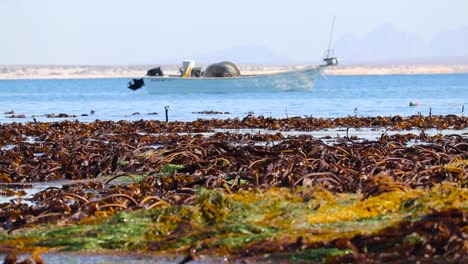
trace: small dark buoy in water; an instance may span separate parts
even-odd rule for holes
[[[128,88],[134,90],[136,90],[142,87],[143,85],[144,87],[144,81],[141,77],[141,79],[133,79],[133,83],[131,82],[128,83]]]

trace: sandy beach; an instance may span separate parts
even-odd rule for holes
[[[25,79],[60,79],[83,78],[126,78],[139,77],[145,75],[147,70],[156,66],[152,65],[0,65],[0,80]],[[422,64],[420,65],[340,65],[326,70],[324,74],[331,75],[377,75],[400,74],[439,74],[462,73],[468,73],[468,64],[450,65],[428,65]],[[285,66],[279,65],[275,66],[269,65],[239,65],[242,74],[263,74],[286,71],[306,67],[306,65],[294,65]],[[177,74],[179,65],[160,65],[166,74]]]

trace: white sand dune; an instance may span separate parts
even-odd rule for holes
[[[0,65],[0,80],[17,79],[62,79],[85,78],[131,78],[140,77],[146,74],[146,71],[155,66],[147,65],[92,65],[88,66],[50,65]],[[325,73],[329,75],[373,75],[396,74],[437,74],[460,73],[468,73],[468,65],[460,65],[348,65],[340,65],[336,67],[328,68]],[[260,65],[240,65],[241,74],[263,74],[286,71],[305,67],[307,65],[282,66]],[[177,74],[179,65],[162,65],[164,72],[168,74]]]

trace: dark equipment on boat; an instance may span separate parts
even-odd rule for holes
[[[323,60],[325,65],[328,66],[333,66],[338,65],[338,59],[335,57],[325,57]]]
[[[161,68],[162,67],[158,67],[148,70],[146,75],[149,76],[163,76],[164,74]]]
[[[225,61],[218,63],[212,64],[206,67],[204,74],[204,77],[237,77],[241,75],[239,70],[237,66],[233,63],[231,62]]]
[[[203,74],[204,72],[202,67],[194,67],[191,72],[191,77],[199,77],[203,76]]]
[[[133,79],[133,83],[131,82],[128,83],[128,88],[132,90],[136,90],[142,87],[143,85],[144,87],[144,81],[141,77],[141,79]]]

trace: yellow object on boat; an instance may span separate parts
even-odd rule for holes
[[[195,67],[195,62],[191,60],[185,60],[184,62],[183,60],[182,70],[183,68],[182,77],[185,78],[190,77],[193,67]]]
[[[188,66],[185,71],[183,75],[183,79],[184,78],[190,77],[191,69],[191,68],[192,67]]]

